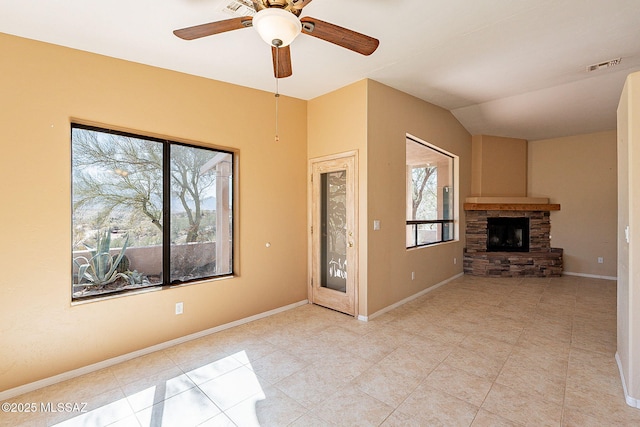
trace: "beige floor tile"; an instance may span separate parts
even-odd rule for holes
[[[38,391],[40,402],[60,402],[64,396],[65,401],[74,402],[86,402],[94,397],[110,391],[119,391],[119,384],[112,372],[111,368],[107,368],[46,387]]]
[[[126,397],[134,412],[144,409],[196,386],[192,380],[178,368],[174,367],[160,372],[155,373],[144,379],[129,383],[121,388]]]
[[[622,391],[619,392],[617,396],[613,396],[608,393],[590,390],[580,387],[574,387],[568,386],[565,401],[565,409],[576,418],[576,413],[580,414],[584,417],[598,421],[603,425],[635,426],[640,425],[640,410],[626,405]]]
[[[525,332],[527,336],[534,336],[554,341],[556,343],[563,343],[567,345],[570,345],[572,337],[572,326],[569,324],[558,323],[550,321],[543,322],[539,321],[525,327]]]
[[[366,371],[353,381],[353,385],[362,391],[375,398],[395,408],[406,399],[406,398],[420,383],[421,379],[414,376],[405,374],[388,366],[377,364]]]
[[[320,405],[313,410],[312,414],[322,419],[333,423],[339,426],[376,426],[381,424],[393,411],[393,407],[382,402],[354,387],[349,386],[339,390]]]
[[[617,365],[613,356],[609,356],[596,352],[592,352],[579,349],[572,349],[570,356],[566,383],[568,392],[580,392],[589,393],[594,392],[598,395],[605,394],[612,396],[619,396],[622,390],[622,386]]]
[[[47,419],[48,425],[54,425],[62,427],[83,426],[107,425],[127,418],[134,414],[124,394],[119,389],[105,392],[101,394],[93,396],[87,403],[86,407],[82,406],[77,410],[73,409],[70,411],[65,410],[47,413]],[[82,404],[86,402],[70,400],[63,398],[53,402],[65,402]]]
[[[193,388],[167,399],[136,413],[136,416],[142,426],[194,426],[204,422],[221,413],[220,409],[198,388]],[[100,425],[98,424],[87,424],[90,425]]]
[[[498,376],[507,358],[506,356],[502,357],[498,357],[481,353],[477,353],[461,347],[456,347],[448,356],[444,361],[450,366],[459,369],[473,375],[492,381]]]
[[[332,378],[343,383],[351,381],[360,375],[374,364],[373,362],[357,355],[345,351],[335,353],[308,366],[306,369],[312,370],[328,378]]]
[[[473,420],[479,408],[475,406],[428,385],[428,382],[424,382],[399,406],[397,410],[402,413],[414,418],[420,420],[421,425],[432,426],[469,426]]]
[[[297,358],[312,364],[318,360],[327,358],[336,353],[344,351],[338,346],[330,342],[315,340],[306,340],[296,344],[295,346],[286,348],[287,351]]]
[[[476,376],[450,366],[446,362],[439,365],[427,378],[426,382],[432,387],[449,394],[475,406],[480,407],[489,391],[493,382],[484,378]]]
[[[24,426],[27,427],[47,427],[47,414],[41,411],[41,401],[31,400],[26,396],[15,399],[10,399],[3,403],[15,404],[15,406],[7,408],[9,410],[3,410],[0,414],[0,427],[6,427]],[[24,406],[18,406],[18,403],[22,405],[26,404],[30,405],[35,403],[36,407],[32,409],[24,409]]]
[[[421,380],[425,378],[446,356],[450,350],[432,351],[435,350],[422,340],[420,346],[408,345],[404,345],[399,347],[376,364],[377,366],[392,370],[398,373]],[[435,342],[436,347],[445,345]]]
[[[552,293],[546,292],[541,296],[539,305],[544,305],[561,306],[558,308],[573,311],[576,303],[576,297],[574,294]]]
[[[528,329],[525,329],[519,339],[513,352],[524,352],[533,356],[531,357],[548,357],[563,360],[568,360],[570,349],[570,342],[560,341],[555,341],[553,337],[535,333]]]
[[[238,426],[286,426],[293,422],[307,412],[307,409],[274,387],[266,387],[263,391],[248,398],[226,411],[229,418]]]
[[[309,363],[299,358],[284,350],[278,350],[250,363],[253,370],[260,378],[266,380],[269,384],[273,384],[310,365]]]
[[[307,413],[297,419],[287,427],[332,427],[336,425],[328,421],[322,419],[309,413]]]
[[[598,352],[610,355],[614,355],[617,347],[617,337],[615,331],[594,329],[574,328],[572,336],[572,345],[576,348],[584,349]]]
[[[527,349],[520,347],[515,347],[505,364],[503,370],[507,370],[511,373],[524,372],[529,372],[533,373],[537,371],[550,376],[564,380],[566,377],[568,366],[568,357],[563,354],[554,353],[553,348],[549,349],[544,347],[540,347],[533,350]]]
[[[346,346],[352,346],[354,342],[359,339],[363,336],[341,326],[334,325],[317,332],[313,339],[329,342],[341,347]]]
[[[130,416],[115,422],[109,425],[108,427],[141,427],[140,423],[138,419],[135,415],[131,415],[133,416]]]
[[[244,366],[213,379],[198,386],[217,406],[223,410],[227,410],[251,396],[255,394],[261,393],[263,389],[259,379],[253,371]]]
[[[509,303],[511,304],[501,303],[494,313],[494,314],[505,318],[515,326],[524,326],[532,319],[535,314],[535,304],[523,303],[517,300],[517,303]]]
[[[568,407],[564,409],[563,415],[562,426],[565,427],[601,427],[607,425],[611,425],[612,420],[608,417],[605,419],[597,419],[584,413],[584,411]]]
[[[230,355],[236,358],[243,363],[249,363],[263,357],[276,351],[279,347],[261,339],[255,340],[248,339],[235,345],[231,345],[227,347]]]
[[[485,317],[482,329],[478,331],[477,335],[508,344],[513,345],[517,343],[525,327],[518,327],[512,324],[512,322],[505,322],[503,317],[491,314],[485,315]]]
[[[157,351],[125,362],[117,365],[110,368],[113,374],[121,385],[123,385],[146,378],[156,372],[165,370],[177,367],[166,351]]]
[[[0,414],[0,426],[99,425],[111,423],[112,427],[137,427],[163,424],[221,426],[246,425],[334,426],[341,425],[428,426],[610,426],[640,426],[640,411],[626,405],[614,353],[616,344],[616,283],[611,281],[568,276],[557,278],[487,278],[464,276],[367,322],[310,304],[184,343],[174,347],[10,399],[14,402],[87,402],[88,413]]]
[[[311,408],[320,404],[339,389],[344,386],[344,382],[339,378],[325,375],[310,368],[306,368],[291,375],[278,382],[274,386],[307,408]]]
[[[198,424],[198,427],[237,427],[235,423],[233,423],[225,413],[220,413],[207,420],[200,424]]]
[[[560,307],[556,305],[546,304],[541,303],[536,306],[536,310],[533,318],[531,319],[533,323],[544,321],[549,321],[571,326],[575,318],[575,310],[564,307]]]
[[[342,350],[345,351],[374,363],[378,362],[391,353],[400,345],[398,344],[384,335],[371,333],[357,339],[348,346],[343,347]]]
[[[489,357],[493,357],[497,359],[506,359],[511,353],[514,347],[514,345],[491,339],[483,335],[475,334],[466,337],[458,346],[469,351],[486,355]]]
[[[229,351],[223,349],[221,345],[211,345],[209,340],[194,340],[170,348],[164,351],[168,357],[178,366],[183,370],[188,371],[208,364],[212,361],[222,359],[229,356]]]
[[[244,365],[239,359],[239,357],[233,357],[231,354],[218,359],[214,359],[210,362],[188,370],[184,369],[184,371],[193,382],[198,385],[211,380],[238,368]]]
[[[447,324],[443,322],[433,323],[429,322],[424,325],[422,330],[416,333],[426,338],[448,344],[457,344],[465,338],[467,334],[444,326],[438,326]]]
[[[477,414],[470,427],[518,427],[524,425],[506,419],[499,416],[491,413],[483,409],[480,409]]]
[[[387,324],[396,328],[408,331],[415,333],[419,333],[422,329],[428,320],[428,316],[417,310],[412,310],[412,311],[396,317]]]
[[[420,419],[411,416],[400,412],[396,410],[380,425],[383,427],[421,427],[425,424],[422,424]]]
[[[562,414],[562,405],[537,398],[532,397],[530,393],[516,390],[495,382],[492,388],[481,408],[514,422],[530,426],[542,427],[543,426],[556,426],[560,425]]]
[[[558,376],[539,366],[524,363],[511,357],[505,364],[500,374],[496,379],[496,383],[500,384],[530,395],[535,398],[542,399],[561,405],[563,404],[565,389],[565,375]]]

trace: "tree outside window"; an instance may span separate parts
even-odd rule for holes
[[[406,176],[407,187],[406,204],[407,220],[406,243],[407,248],[436,243],[453,239],[453,208],[454,204],[453,189],[454,157],[434,147],[410,138],[406,138]]]
[[[73,269],[73,297],[79,298],[129,290],[143,287],[174,284],[232,273],[232,171],[233,157],[231,153],[81,125],[72,125]]]

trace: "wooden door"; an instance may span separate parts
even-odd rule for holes
[[[358,261],[357,252],[358,248],[357,221],[357,153],[351,152],[342,155],[312,160],[311,165],[311,260],[310,299],[313,303],[352,315],[357,316]]]

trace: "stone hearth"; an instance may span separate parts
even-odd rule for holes
[[[559,210],[559,205],[539,204],[508,204],[502,205],[494,204],[468,203],[465,206],[466,214],[466,246],[464,256],[464,274],[493,277],[531,276],[536,277],[557,277],[562,275],[563,263],[563,249],[550,247],[550,210]],[[529,218],[529,252],[487,252],[487,219],[491,217],[524,217]]]

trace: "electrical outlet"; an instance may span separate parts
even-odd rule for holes
[[[605,261],[603,261],[603,257],[598,257],[597,261],[598,261],[599,264],[601,264]]]
[[[183,314],[183,303],[181,302],[177,302],[175,306],[175,314],[178,315]]]

